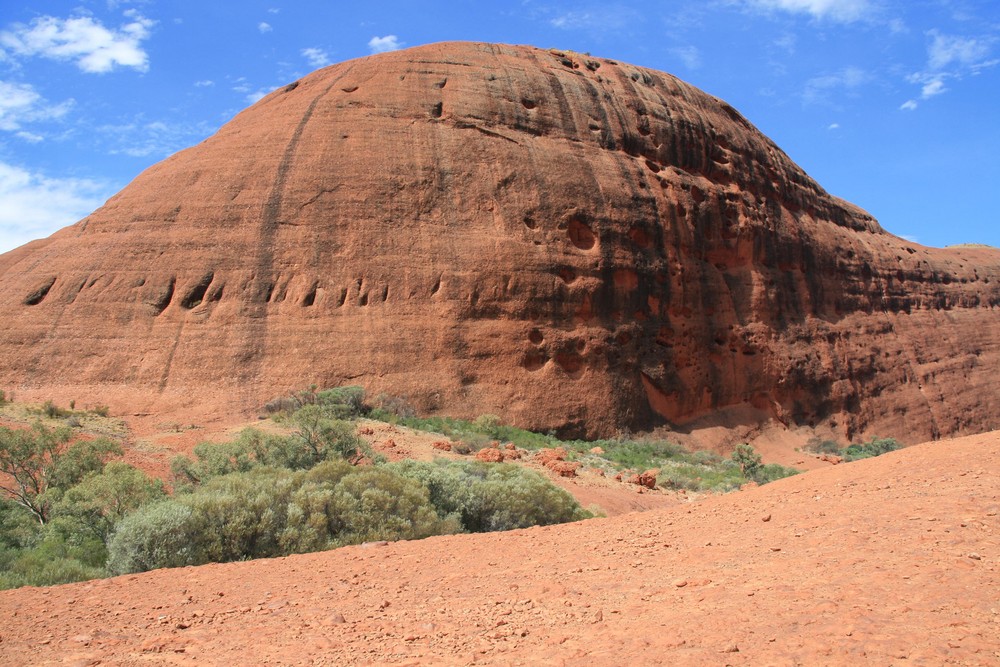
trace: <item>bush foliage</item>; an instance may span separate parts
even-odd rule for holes
[[[406,400],[381,394],[369,404],[361,387],[312,388],[273,400],[264,409],[285,429],[279,433],[247,428],[232,442],[198,444],[192,457],[178,456],[172,463],[174,493],[168,496],[163,484],[113,457],[122,453],[119,445],[105,439],[73,439],[70,428],[53,429],[38,425],[29,430],[0,429],[0,469],[12,481],[0,480],[0,587],[63,583],[97,576],[314,551],[374,540],[416,539],[448,533],[498,531],[579,520],[593,516],[541,474],[516,465],[444,460],[386,463],[357,436],[355,418],[365,416],[441,433],[456,440],[452,451],[471,451],[494,441],[512,442],[524,449],[564,447],[569,459],[621,470],[658,468],[660,486],[703,491],[735,489],[750,479],[763,483],[796,472],[779,466],[764,465],[752,447],[742,444],[728,461],[708,453],[693,453],[666,441],[621,438],[591,442],[566,440],[505,425],[498,416],[484,415],[473,421],[442,417],[418,417]],[[886,450],[891,445],[875,440],[853,452],[859,457]],[[42,409],[54,413],[62,410],[51,404]]]
[[[848,462],[877,456],[900,449],[901,445],[896,439],[875,437],[867,442],[852,444],[842,448],[835,441],[816,438],[811,439],[806,445],[805,450],[813,453],[838,455]]]

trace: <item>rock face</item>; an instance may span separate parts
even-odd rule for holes
[[[889,235],[867,213],[826,193],[732,107],[664,73],[573,53],[475,43],[444,43],[384,54],[327,67],[273,93],[234,118],[213,137],[152,167],[92,215],[48,238],[0,256],[0,383],[21,391],[41,388],[79,397],[106,393],[127,409],[208,401],[248,411],[287,389],[353,383],[407,397],[419,410],[465,415],[495,413],[526,427],[595,435],[668,424],[679,427],[719,414],[797,424],[834,424],[848,436],[874,431],[912,441],[989,428],[1000,422],[1000,401],[991,385],[1000,365],[1000,251],[980,248],[932,250]]]

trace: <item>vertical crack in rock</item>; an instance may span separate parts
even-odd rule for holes
[[[257,378],[266,353],[268,330],[268,305],[274,286],[275,239],[278,231],[288,174],[292,167],[304,131],[320,101],[352,70],[348,66],[311,100],[296,127],[284,151],[276,173],[274,182],[264,207],[254,246],[256,254],[249,301],[246,305],[243,346],[237,357],[240,362],[240,385],[249,391],[252,380]],[[253,398],[253,393],[245,393],[244,405],[249,408],[260,399]]]

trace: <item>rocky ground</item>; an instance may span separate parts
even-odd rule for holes
[[[484,535],[436,537],[422,541],[365,545],[287,558],[162,571],[45,589],[0,592],[0,663],[14,665],[286,664],[291,665],[610,665],[633,664],[754,665],[991,665],[1000,663],[1000,485],[1000,432],[913,447],[875,459],[817,470],[762,487],[658,509],[561,526]]]

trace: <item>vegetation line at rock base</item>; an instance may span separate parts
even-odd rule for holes
[[[112,457],[122,453],[118,444],[103,440],[73,439],[69,427],[51,428],[39,423],[30,430],[0,428],[0,469],[12,479],[0,504],[0,588],[55,584],[157,568],[303,553],[374,540],[417,539],[433,535],[504,530],[572,521],[592,517],[567,493],[536,472],[516,465],[455,461],[386,463],[357,437],[354,424],[336,418],[337,409],[311,404],[298,407],[287,417],[291,433],[278,435],[247,428],[234,442],[198,444],[194,459],[178,456],[173,463],[176,491],[168,496],[163,483]]]
[[[519,465],[466,460],[404,461],[388,463],[357,435],[360,417],[442,434],[452,440],[454,453],[468,453],[505,442],[513,449],[562,451],[569,461],[607,473],[655,470],[655,483],[666,489],[727,492],[753,480],[762,484],[798,471],[763,463],[750,445],[739,445],[730,460],[706,452],[690,452],[668,441],[621,438],[596,441],[569,441],[504,425],[498,417],[485,415],[471,421],[438,416],[418,417],[402,398],[380,395],[368,402],[361,387],[342,387],[320,391],[314,388],[271,401],[263,408],[284,430],[279,434],[248,428],[230,442],[197,444],[193,457],[177,456],[171,464],[173,490],[119,459],[123,450],[114,437],[124,428],[110,420],[105,406],[83,411],[60,408],[50,401],[39,408],[17,406],[0,394],[0,406],[40,420],[29,429],[0,428],[0,588],[57,584],[147,569],[303,553],[374,540],[417,539],[433,535],[504,530],[572,521],[593,516],[541,474]],[[844,454],[859,459],[895,449],[895,440],[878,440],[845,448]]]

